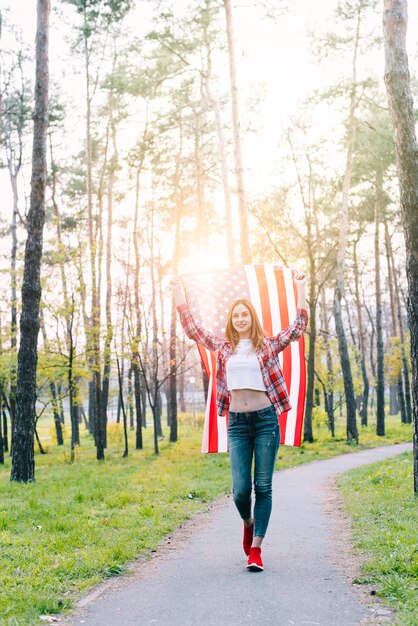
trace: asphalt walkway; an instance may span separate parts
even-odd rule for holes
[[[233,626],[245,624],[284,625],[356,626],[370,615],[370,611],[359,598],[349,579],[336,564],[336,545],[332,514],[324,510],[324,494],[332,478],[349,469],[390,457],[412,448],[412,444],[399,444],[340,456],[278,472],[274,475],[273,510],[269,528],[263,547],[264,572],[256,573],[246,571],[246,559],[241,547],[241,524],[231,498],[208,514],[204,522],[195,526],[186,541],[181,541],[164,556],[146,561],[129,576],[120,578],[116,585],[105,587],[87,598],[69,620],[71,624],[89,626],[201,626]]]

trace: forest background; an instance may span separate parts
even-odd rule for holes
[[[166,3],[99,0],[70,0],[53,3],[51,19],[47,210],[43,252],[41,325],[37,383],[37,419],[53,416],[58,444],[64,443],[62,426],[67,411],[71,427],[71,452],[80,442],[81,423],[95,439],[98,460],[105,457],[108,421],[120,421],[135,431],[135,447],[141,448],[147,410],[151,412],[157,454],[163,412],[169,424],[171,441],[177,441],[178,414],[201,408],[206,381],[195,353],[178,330],[168,284],[173,273],[211,269],[241,262],[277,262],[307,270],[309,278],[310,329],[307,344],[308,387],[303,440],[314,440],[315,426],[326,425],[334,436],[336,414],[345,418],[347,441],[359,441],[358,424],[374,420],[378,436],[385,433],[385,413],[398,414],[405,424],[412,420],[404,247],[391,128],[383,82],[383,48],[380,3],[364,0],[276,3],[267,0],[231,7],[229,2]],[[29,198],[33,96],[35,15],[24,1],[2,2],[1,55],[2,89],[1,160],[1,384],[2,422],[0,452],[7,451],[15,407],[19,307]],[[416,7],[410,6],[409,45],[413,91],[416,87],[417,44]]]
[[[245,263],[277,263],[305,270],[309,277],[309,327],[306,340],[307,394],[302,447],[282,447],[278,463],[282,467],[382,443],[410,440],[415,410],[414,472],[408,456],[343,480],[360,530],[358,544],[372,555],[360,583],[377,582],[381,594],[398,606],[399,624],[417,623],[416,497],[418,478],[417,376],[409,351],[417,351],[417,281],[416,158],[406,162],[398,139],[393,146],[391,120],[399,130],[406,120],[409,154],[417,155],[413,130],[416,114],[399,81],[406,66],[388,73],[388,55],[399,20],[386,21],[386,70],[384,66],[382,3],[371,0],[253,2],[203,1],[63,0],[52,2],[48,78],[46,37],[50,0],[38,0],[38,39],[35,53],[36,3],[0,0],[0,487],[1,572],[0,617],[7,624],[29,624],[71,608],[75,599],[104,577],[122,574],[129,560],[145,557],[185,519],[230,488],[226,456],[199,454],[206,381],[196,351],[179,327],[169,286],[172,275]],[[412,94],[417,95],[418,6],[410,4],[408,39]]]

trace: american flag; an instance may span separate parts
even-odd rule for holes
[[[194,318],[203,328],[219,337],[224,337],[228,311],[232,303],[239,298],[245,298],[251,301],[255,308],[261,323],[268,336],[275,335],[292,323],[296,315],[296,290],[291,269],[276,265],[256,264],[239,266],[227,269],[185,274],[181,276],[190,310]],[[304,350],[304,341],[303,336],[299,341],[293,342],[279,355],[280,363],[293,409],[280,415],[281,443],[286,445],[300,446],[304,410],[306,383],[306,376]],[[199,351],[209,382],[202,442],[202,452],[224,452],[228,451],[227,434],[227,418],[217,415],[215,370],[216,358],[214,354],[198,344]]]

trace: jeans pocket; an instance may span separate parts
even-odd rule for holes
[[[258,413],[258,419],[264,421],[277,419],[277,414],[272,404],[271,406],[261,410]]]

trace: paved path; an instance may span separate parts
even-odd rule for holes
[[[97,626],[148,626],[234,626],[243,624],[286,625],[356,626],[371,613],[359,599],[348,578],[335,566],[336,548],[333,542],[333,519],[324,510],[323,495],[331,478],[349,469],[389,457],[412,448],[409,443],[344,455],[330,460],[315,462],[275,474],[273,511],[263,550],[265,569],[262,573],[248,572],[241,546],[241,524],[231,498],[221,507],[215,507],[203,524],[194,530],[188,540],[167,555],[144,563],[142,571],[117,582],[115,588],[107,588],[93,601],[88,601],[82,610],[78,609],[70,620],[72,625]]]

